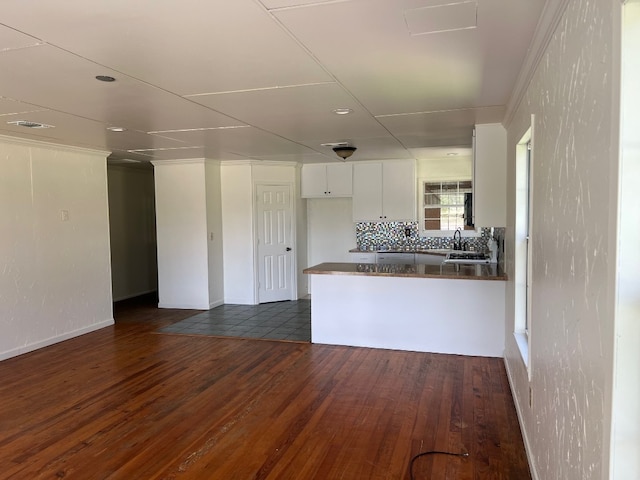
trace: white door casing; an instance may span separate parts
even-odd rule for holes
[[[292,275],[293,243],[292,226],[293,210],[291,194],[291,187],[287,185],[256,185],[257,239],[258,283],[258,303],[264,303],[294,299]]]

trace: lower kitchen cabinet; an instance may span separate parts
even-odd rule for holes
[[[376,252],[350,252],[350,258],[353,263],[376,263]]]

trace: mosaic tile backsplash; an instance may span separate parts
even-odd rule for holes
[[[388,249],[392,250],[432,249],[440,249],[453,248],[453,236],[437,237],[420,237],[418,222],[361,222],[356,224],[356,240],[357,248],[361,250],[383,250]],[[462,242],[467,244],[469,250],[488,252],[487,243],[490,237],[491,228],[482,228],[480,237],[463,237]],[[504,247],[505,228],[494,228],[494,236],[498,242],[500,258]]]

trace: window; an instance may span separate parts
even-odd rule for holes
[[[467,225],[466,219],[470,216],[472,185],[470,180],[464,181],[422,181],[422,229],[427,230],[437,230],[452,231],[458,229],[473,229],[472,225]]]
[[[532,227],[533,201],[534,137],[533,129],[534,119],[532,115],[531,126],[516,146],[516,195],[514,275],[515,285],[514,336],[523,360],[527,367],[529,378],[531,378],[530,341],[530,336],[532,317]]]
[[[526,282],[525,297],[526,309],[524,321],[524,333],[527,338],[529,337],[529,326],[531,311],[531,273],[532,267],[531,262],[532,258],[531,253],[531,189],[531,141],[526,142],[525,164],[526,186],[527,190],[523,215],[525,219],[525,235],[526,263],[525,267],[526,273]]]

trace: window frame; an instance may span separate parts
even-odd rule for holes
[[[417,185],[419,194],[418,217],[420,235],[431,237],[447,237],[452,236],[457,229],[447,230],[433,230],[425,228],[426,217],[425,213],[425,209],[436,204],[427,205],[425,201],[426,194],[425,191],[425,184],[433,184],[438,183],[441,185],[445,183],[458,183],[457,191],[461,190],[459,184],[463,182],[467,182],[471,183],[470,192],[473,196],[473,182],[471,178],[447,178],[437,179],[422,177],[418,179]],[[474,227],[471,229],[464,229],[464,220],[461,232],[463,237],[475,237],[480,236],[480,232]],[[464,201],[460,206],[464,209]]]
[[[534,187],[534,152],[535,148],[534,135],[534,117],[532,114],[530,126],[516,145],[516,182],[514,274],[515,290],[513,333],[530,380],[532,375],[531,352],[531,332],[533,323],[532,306],[533,287],[532,282],[533,245],[532,240],[533,233]]]

